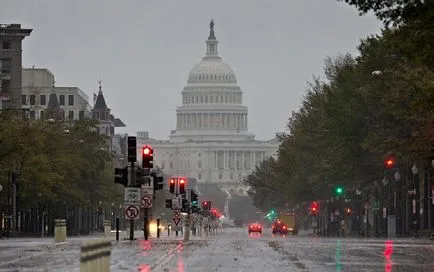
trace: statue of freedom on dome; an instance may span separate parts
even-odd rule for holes
[[[210,29],[213,33],[214,29],[214,23],[213,19],[211,19],[210,24]]]

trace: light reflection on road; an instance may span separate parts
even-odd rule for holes
[[[387,241],[385,241],[385,249],[383,255],[384,253],[385,261],[385,272],[392,272],[392,267],[393,263],[392,263],[393,245],[393,241],[389,240]]]

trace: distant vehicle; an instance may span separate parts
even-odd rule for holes
[[[286,235],[290,232],[289,231],[288,226],[282,221],[279,220],[281,219],[278,219],[273,223],[272,228],[272,234],[277,234],[275,233]]]
[[[262,225],[258,223],[251,223],[253,224],[249,224],[248,229],[249,234],[253,232],[257,232],[262,234]]]
[[[287,227],[288,231],[288,234],[297,235],[298,233],[297,227],[296,224],[296,215],[293,213],[284,213],[279,216],[279,220],[283,222]]]

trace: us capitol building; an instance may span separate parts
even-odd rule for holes
[[[196,179],[199,186],[208,183],[216,184],[227,196],[225,202],[225,215],[229,215],[228,202],[233,195],[246,195],[248,188],[242,181],[262,160],[270,156],[275,156],[279,143],[277,137],[267,141],[261,141],[255,140],[255,135],[248,131],[248,108],[242,104],[242,89],[238,86],[235,74],[229,65],[222,61],[217,49],[218,42],[214,32],[214,21],[210,22],[210,33],[206,45],[206,53],[201,62],[194,66],[189,74],[187,83],[182,92],[182,105],[176,108],[177,120],[176,130],[172,130],[168,141],[162,141],[150,138],[148,132],[144,131],[137,132],[137,139],[138,149],[145,144],[151,144],[154,149],[154,166],[161,167],[167,176],[185,176],[191,179]]]

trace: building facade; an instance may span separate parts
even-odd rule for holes
[[[147,131],[137,132],[138,149],[145,144],[151,144],[154,148],[154,166],[162,168],[165,174],[171,176],[181,175],[196,179],[199,184],[216,184],[227,193],[228,199],[235,194],[245,195],[248,188],[242,182],[243,178],[250,173],[265,158],[276,155],[279,144],[277,137],[266,141],[255,140],[255,134],[248,132],[248,109],[243,103],[242,97],[243,93],[237,82],[236,75],[230,66],[221,60],[217,48],[218,42],[215,36],[213,23],[211,20],[209,37],[206,42],[206,53],[202,60],[190,71],[186,85],[182,92],[182,103],[176,110],[177,125],[176,130],[172,130],[168,141],[162,141],[150,138]],[[226,202],[225,211],[228,214]]]
[[[44,68],[22,68],[22,84],[21,103],[22,107],[29,110],[30,119],[45,119],[45,115],[49,101],[50,94],[56,94],[60,109],[61,119],[68,120],[78,120],[91,117],[91,112],[92,108],[89,102],[89,98],[79,87],[59,87],[55,86],[55,78],[52,72]]]
[[[21,110],[21,104],[22,76],[21,72],[22,66],[22,41],[25,37],[29,36],[33,29],[23,29],[20,24],[0,24],[0,109],[12,109]]]

